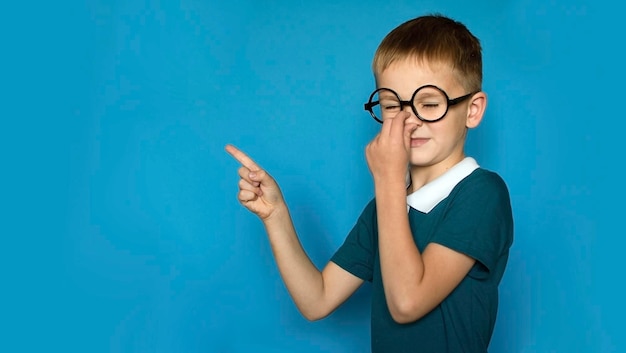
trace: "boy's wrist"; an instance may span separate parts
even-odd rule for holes
[[[380,180],[375,182],[375,194],[376,198],[380,201],[386,200],[388,201],[402,197],[403,199],[406,198],[406,189],[407,189],[405,180]]]
[[[403,175],[398,177],[394,177],[374,178],[375,189],[400,189],[404,190],[407,186],[406,176]]]
[[[278,225],[284,221],[289,219],[289,211],[287,206],[283,201],[281,203],[275,206],[273,211],[267,217],[262,220],[266,227],[270,227]]]

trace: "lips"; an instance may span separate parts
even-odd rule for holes
[[[411,138],[411,147],[419,147],[427,143],[430,139],[428,138]]]

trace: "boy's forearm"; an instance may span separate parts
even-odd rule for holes
[[[322,274],[312,262],[304,250],[298,238],[290,214],[285,204],[269,219],[263,221],[280,274],[291,296],[301,313],[308,319],[313,320],[326,315],[326,313],[321,313],[324,290]]]
[[[401,317],[404,313],[412,311],[417,290],[424,273],[424,264],[420,253],[413,239],[408,219],[406,201],[406,186],[401,184],[377,183],[376,188],[376,196],[379,239],[379,252],[384,289],[390,311],[394,317]]]

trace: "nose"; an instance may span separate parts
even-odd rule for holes
[[[401,108],[403,108],[402,110],[410,114],[409,118],[405,121],[408,123],[415,123],[419,125],[420,125],[424,122],[422,120],[417,117],[411,105],[410,104],[406,104]]]

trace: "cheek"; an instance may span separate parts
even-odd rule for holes
[[[457,140],[465,135],[466,130],[467,130],[464,117],[458,116],[447,116],[442,120],[435,123],[430,124],[430,129],[433,135],[437,140],[442,141],[450,141]]]
[[[444,121],[441,122],[447,123],[447,127],[445,128],[450,134],[454,134],[456,131],[457,133],[460,131],[462,132],[466,130],[467,126],[466,127],[467,118],[466,120],[466,115],[461,113],[456,113],[458,114],[453,114],[446,118],[449,118],[449,120],[444,122]]]

